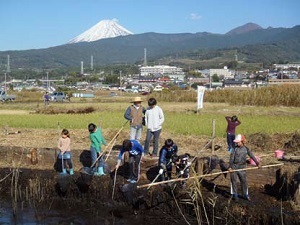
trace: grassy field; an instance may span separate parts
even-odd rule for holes
[[[240,119],[242,123],[237,129],[238,133],[251,134],[259,132],[270,134],[279,133],[293,132],[300,129],[300,109],[296,107],[266,107],[244,106],[234,106],[224,103],[204,103],[204,107],[196,114],[196,103],[190,102],[185,103],[171,102],[158,102],[158,105],[164,110],[165,116],[165,122],[162,128],[171,134],[188,135],[204,135],[211,136],[212,132],[212,124],[214,119],[216,126],[216,136],[220,137],[224,136],[227,123],[224,118],[227,114],[228,116],[237,115]],[[125,110],[130,104],[127,97],[120,97],[114,99],[115,102],[100,102],[96,101],[92,102],[87,101],[85,102],[78,101],[73,103],[52,103],[47,109],[58,114],[40,114],[34,113],[39,109],[43,108],[43,103],[14,103],[2,104],[0,111],[0,125],[4,127],[50,129],[57,128],[58,123],[63,127],[70,129],[85,129],[88,123],[93,122],[101,125],[102,129],[110,128],[114,129],[119,128],[124,124],[125,120],[123,116]],[[95,111],[91,113],[72,114],[58,113],[64,110],[74,110],[80,108],[83,110],[91,106]]]

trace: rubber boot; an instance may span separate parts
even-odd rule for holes
[[[70,175],[74,175],[74,171],[72,167],[70,170]]]
[[[96,171],[94,174],[96,176],[100,176],[105,175],[104,172],[103,167],[98,167],[97,173]]]
[[[67,173],[66,169],[63,169],[61,173],[62,174],[66,174]]]

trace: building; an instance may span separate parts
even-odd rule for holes
[[[222,76],[226,79],[235,77],[234,76],[234,73],[231,71],[226,67],[222,68],[224,69],[210,69],[209,72],[210,77],[211,77],[216,74],[216,75],[221,76]]]
[[[274,67],[277,69],[282,69],[297,68],[299,71],[300,65],[300,63],[296,63],[294,64],[274,64]]]
[[[146,76],[158,74],[171,76],[172,75],[180,74],[184,74],[182,68],[180,68],[173,66],[162,65],[158,65],[156,66],[146,66],[140,67],[140,75],[142,76]]]

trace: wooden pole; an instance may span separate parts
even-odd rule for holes
[[[117,169],[115,169],[114,180],[112,194],[112,199],[113,201],[115,189],[116,181]]]
[[[212,154],[214,154],[214,147],[215,149],[214,145],[215,133],[215,123],[216,121],[217,120],[213,119],[212,124]]]
[[[157,175],[153,181],[150,183],[152,184],[156,181],[161,174],[157,174]],[[151,185],[149,185],[147,189],[147,190],[151,188]]]
[[[230,173],[229,171],[221,171],[223,172],[219,172],[208,174],[199,175],[187,178],[178,178],[170,180],[163,181],[155,183],[146,184],[137,186],[138,189],[143,188],[150,186],[153,186],[168,183],[179,181],[183,181],[189,179],[193,179],[207,177],[221,174]],[[233,172],[249,170],[259,169],[259,167],[249,167],[247,168],[240,169],[234,170],[231,171]],[[262,166],[262,168],[267,168],[280,166],[285,165],[282,163],[278,163],[280,164],[275,164]]]
[[[109,156],[111,151],[112,151],[114,144],[115,146],[116,140],[117,139],[115,139],[111,146],[109,151],[107,155],[106,156],[105,160],[106,162]]]
[[[124,127],[128,122],[130,120],[127,120],[120,129],[117,133],[109,143],[107,146],[108,147],[112,142],[113,141],[116,139]],[[105,161],[106,161],[109,156],[112,149],[111,147],[110,151],[109,151]]]

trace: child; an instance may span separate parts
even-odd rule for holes
[[[119,154],[117,164],[115,168],[116,168],[116,171],[119,167],[122,159],[122,157],[125,152],[129,152],[129,170],[130,175],[128,180],[127,181],[131,183],[135,183],[137,182],[139,178],[140,168],[140,163],[141,159],[144,154],[144,150],[142,146],[139,142],[135,140],[131,140],[125,139],[123,142],[122,147]]]
[[[172,163],[177,156],[178,148],[176,144],[174,143],[172,139],[167,139],[165,142],[164,146],[161,149],[159,153],[159,166],[160,168],[159,173],[161,176],[163,181],[167,178],[167,179],[171,179],[172,169]],[[166,175],[167,172],[167,176]]]
[[[62,170],[62,174],[66,174],[66,167],[65,169],[66,163],[67,163],[70,170],[70,175],[73,175],[74,173],[73,167],[71,159],[71,152],[70,145],[71,143],[69,131],[67,129],[63,129],[61,133],[61,137],[59,138],[58,145],[59,150],[60,148],[59,158],[63,160],[62,165],[63,165]]]
[[[97,128],[97,126],[95,124],[91,123],[88,125],[88,129],[90,133],[89,137],[91,141],[90,151],[92,162],[92,164],[96,164],[97,158],[101,152],[101,146],[102,144],[106,146],[106,141],[103,136],[100,128]],[[104,163],[103,156],[99,158],[98,165],[95,167],[93,168],[97,168],[96,172],[94,172],[94,175],[99,176],[105,175],[104,172]]]
[[[230,152],[234,149],[235,145],[233,141],[235,138],[236,127],[240,125],[241,123],[238,118],[238,117],[234,115],[235,116],[229,117],[231,116],[226,116],[225,118],[227,122],[226,134],[227,138],[228,150]]]
[[[189,160],[190,158],[190,154],[186,153],[184,154],[179,156],[176,161],[175,163],[176,165],[176,172],[178,176],[178,177],[185,178],[189,178],[189,175],[191,163]],[[182,186],[185,187],[186,185],[186,181],[185,179],[182,183]]]

